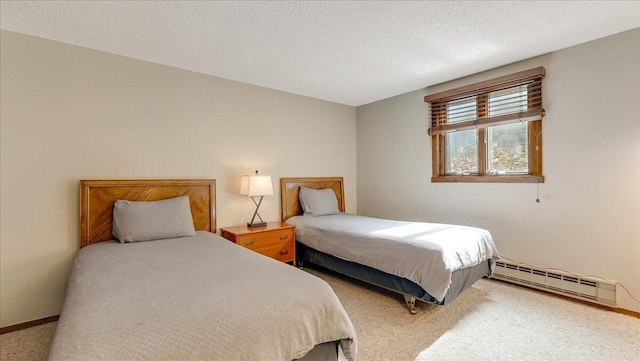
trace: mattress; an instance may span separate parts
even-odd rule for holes
[[[85,247],[78,252],[68,283],[66,297],[49,356],[50,360],[289,360],[302,357],[317,345],[337,340],[347,359],[354,360],[357,353],[356,335],[352,324],[335,294],[326,282],[290,266],[238,246],[216,235],[206,232],[197,232],[197,236],[126,244],[108,241]]]
[[[487,262],[500,257],[494,241],[489,231],[479,228],[455,225],[387,220],[344,213],[316,217],[298,216],[290,218],[286,222],[296,226],[296,237],[297,241],[311,248],[344,260],[367,266],[401,278],[405,278],[417,284],[436,299],[437,303],[442,303],[452,283],[452,274],[459,270],[487,263],[492,267],[493,262]]]

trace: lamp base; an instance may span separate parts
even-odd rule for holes
[[[263,227],[267,225],[267,223],[265,222],[256,222],[254,223],[247,223],[247,227],[253,228],[258,227]]]

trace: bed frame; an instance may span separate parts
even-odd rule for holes
[[[195,229],[216,233],[216,183],[214,179],[164,179],[160,180],[80,180],[80,248],[103,241],[113,240],[112,232],[113,212],[114,203],[118,199],[134,201],[153,201],[188,195]],[[306,355],[298,360],[305,361],[338,360],[338,342],[334,341],[317,345]]]
[[[411,315],[416,313],[415,307],[416,299],[431,304],[445,305],[453,301],[459,294],[478,280],[490,273],[491,265],[491,260],[472,267],[453,272],[451,286],[441,303],[417,284],[407,279],[392,275],[368,266],[344,260],[314,249],[297,242],[296,247],[299,267],[303,266],[305,261],[368,283],[402,294]],[[303,214],[299,200],[299,191],[300,187],[315,189],[331,188],[336,194],[340,211],[345,212],[343,177],[316,177],[314,178],[281,178],[281,185],[282,223],[294,216]]]

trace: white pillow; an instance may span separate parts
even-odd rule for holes
[[[304,187],[301,187],[299,193],[300,202],[305,216],[317,216],[334,214],[339,213],[337,198],[333,190],[328,188],[317,190]]]
[[[142,241],[189,236],[196,236],[188,195],[157,201],[145,201],[137,202],[117,199],[114,205],[112,233],[121,243]]]

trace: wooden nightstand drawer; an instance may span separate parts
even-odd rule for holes
[[[237,244],[253,250],[275,246],[281,246],[289,242],[293,239],[293,231],[290,229],[285,229],[279,230],[237,236],[236,241]]]
[[[290,242],[283,245],[278,245],[265,248],[255,249],[256,252],[275,259],[279,260],[283,262],[292,262],[295,257],[294,242]]]
[[[222,236],[238,245],[283,262],[290,263],[295,266],[295,227],[286,223],[278,222],[268,222],[267,226],[254,228],[244,226],[226,227],[220,229]]]

